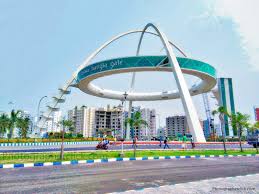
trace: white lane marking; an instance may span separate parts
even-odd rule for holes
[[[3,168],[14,168],[14,164],[5,164],[4,163]]]
[[[53,162],[47,162],[42,165],[46,166],[53,166]]]
[[[34,163],[26,163],[25,162],[24,167],[34,167]]]

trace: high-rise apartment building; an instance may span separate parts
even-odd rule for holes
[[[233,89],[232,78],[218,78],[218,82],[219,98],[219,105],[224,107],[229,113],[235,113],[235,107],[234,100]],[[224,118],[225,124],[222,129],[223,129],[223,132],[225,132],[225,136],[232,137],[237,135],[237,130],[235,129],[233,129],[227,116],[225,114]]]
[[[204,134],[204,135],[206,139],[210,137],[211,133],[210,123],[208,119],[202,121],[202,126]]]
[[[143,108],[142,109],[139,105],[138,107],[133,107],[133,113],[138,111],[139,113],[140,111],[142,119],[146,121],[147,123],[147,125],[143,125],[139,128],[136,128],[134,131],[134,135],[132,129],[131,137],[136,136],[139,138],[137,139],[143,139],[143,140],[152,138],[157,136],[156,121],[156,113],[155,109]]]
[[[116,107],[110,108],[110,106],[107,106],[107,108],[99,108],[95,110],[95,127],[96,135],[98,136],[99,133],[104,129],[111,129],[115,134],[120,135],[121,131],[122,119],[122,111],[121,107]]]
[[[75,131],[74,132],[78,134],[83,134],[84,137],[91,137],[95,136],[95,132],[94,128],[95,124],[95,108],[94,108],[83,106],[79,108],[77,106],[73,109],[68,111],[68,120],[70,120],[73,122],[75,129]]]
[[[85,120],[86,113],[87,107],[85,106],[83,106],[79,108],[77,106],[73,109],[68,111],[68,120],[71,120],[72,121],[75,128],[74,132],[76,133],[83,134],[83,130],[85,125],[84,119]]]
[[[100,136],[102,130],[109,129],[113,131],[118,134],[121,128],[121,121],[122,111],[120,107],[116,107],[110,108],[110,105],[105,108],[96,108],[83,106],[80,108],[76,107],[73,109],[68,111],[68,119],[73,121],[75,128],[75,132],[78,133],[83,134],[84,137],[96,137]]]
[[[167,133],[166,131],[167,136],[172,138],[173,137],[177,137],[178,134],[180,134],[182,135],[186,133],[189,133],[189,129],[188,127],[187,120],[186,116],[171,116],[166,118],[166,127]]]
[[[60,122],[62,119],[62,112],[60,111],[54,111],[50,116],[51,119],[47,121],[46,120],[46,124],[47,132],[60,132],[62,127],[61,128]]]
[[[128,114],[125,110],[123,117],[122,107],[120,106],[116,107],[112,107],[108,106],[104,108],[92,108],[84,106],[80,107],[81,108],[76,107],[73,109],[68,111],[68,119],[73,121],[75,128],[75,132],[83,134],[84,137],[96,137],[101,136],[102,132],[108,129],[111,131],[112,135],[121,136],[122,122],[124,121]],[[156,113],[154,109],[143,108],[139,107],[134,107],[133,112],[139,111],[141,113],[142,119],[146,121],[148,125],[146,126],[141,126],[140,129],[131,130],[131,137],[136,136],[140,139],[148,139],[157,136],[156,123]],[[126,128],[124,131],[124,137],[126,134]],[[133,133],[134,130],[134,135]]]

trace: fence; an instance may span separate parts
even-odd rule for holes
[[[59,145],[62,143],[60,142],[35,142],[31,143],[0,143],[0,147],[13,146],[17,147],[20,146],[46,146]],[[65,145],[69,145],[82,144],[96,144],[99,142],[97,141],[80,141],[82,142],[78,141],[80,142],[64,142]]]
[[[33,143],[50,142],[60,142],[63,140],[60,138],[26,138],[28,139],[18,138],[8,139],[4,138],[0,138],[0,143]],[[64,141],[67,142],[74,142],[91,141],[98,141],[102,140],[102,138],[90,137],[86,138],[65,138]],[[112,138],[108,138],[106,139],[113,140],[113,138]]]

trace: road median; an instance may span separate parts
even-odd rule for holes
[[[6,154],[0,154],[0,168],[15,168],[26,167],[58,165],[72,164],[105,162],[116,161],[142,160],[171,159],[191,158],[214,157],[228,157],[251,156],[258,156],[254,150],[247,150],[242,152],[235,150],[229,150],[225,155],[223,150],[175,150],[139,150],[135,158],[132,151],[124,151],[124,158],[119,157],[121,151],[109,151],[87,152],[72,152],[65,153],[63,162],[59,158],[59,153],[38,153]]]

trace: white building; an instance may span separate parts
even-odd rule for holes
[[[68,119],[73,121],[74,125],[76,129],[75,132],[83,134],[84,137],[96,137],[100,136],[102,130],[109,129],[112,131],[112,135],[117,135],[121,136],[122,116],[122,106],[116,107],[112,107],[108,106],[104,108],[98,108],[82,106],[81,108],[76,107],[73,109],[68,111]],[[156,113],[154,109],[135,107],[132,110],[141,112],[142,119],[148,123],[148,126],[143,126],[139,129],[134,130],[136,136],[140,139],[148,139],[157,136],[156,123]]]
[[[86,122],[87,108],[86,106],[83,106],[79,108],[77,106],[73,109],[68,111],[68,120],[74,121],[73,122],[75,129],[75,133],[83,134],[83,133],[86,129],[85,130],[86,126]]]
[[[136,128],[134,131],[134,136],[136,136],[140,139],[141,139],[145,140],[150,139],[157,136],[156,123],[156,113],[155,109],[143,108],[142,109],[139,105],[138,107],[133,107],[133,112],[137,112],[137,111],[141,113],[141,115],[142,119],[146,121],[148,125],[146,126],[144,125],[139,128],[141,129]]]
[[[85,124],[83,130],[83,136],[86,137],[92,137],[96,136],[96,132],[94,128],[95,126],[95,110],[96,112],[95,108],[91,107],[92,108],[87,108],[87,109],[85,113],[84,122]]]
[[[105,129],[109,129],[113,130],[118,133],[120,133],[119,132],[121,128],[121,116],[122,112],[120,108],[116,108],[116,107],[111,108],[108,106],[105,108],[98,108],[82,106],[81,108],[76,107],[73,109],[68,111],[68,119],[73,121],[74,125],[76,129],[75,132],[78,133],[83,134],[84,137],[95,137],[99,136],[101,130]]]
[[[60,124],[61,119],[62,121],[62,112],[60,111],[56,111],[51,114],[53,115],[50,115],[51,119],[47,121],[46,120],[46,124],[47,132],[59,132],[63,129],[62,128]]]

